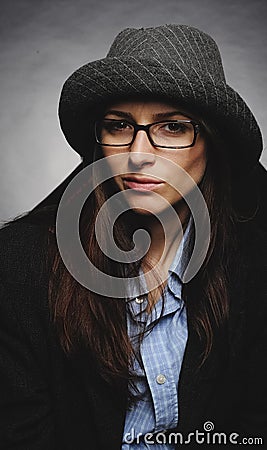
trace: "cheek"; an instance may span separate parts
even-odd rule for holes
[[[111,174],[119,174],[114,176],[115,183],[116,182],[120,187],[122,183],[120,179],[120,174],[127,172],[127,168],[128,152],[119,152],[115,150],[110,147],[107,147],[102,149],[102,156],[104,159],[108,167]]]
[[[203,177],[206,167],[206,158],[202,158],[195,161],[195,163],[189,167],[188,172],[197,184],[199,184]]]
[[[205,149],[201,147],[185,153],[175,155],[175,158],[171,158],[172,162],[176,164],[179,167],[183,169],[183,171],[175,170],[174,169],[169,177],[170,183],[166,187],[165,196],[172,204],[182,199],[186,193],[190,192],[194,187],[194,186],[199,184],[202,179],[205,172],[207,161],[207,157]],[[185,176],[184,171],[189,175],[189,177]],[[177,191],[172,185],[177,186]]]
[[[124,188],[122,180],[120,176],[116,176],[115,175],[114,180],[116,184],[119,188],[120,190],[124,190]]]
[[[192,150],[186,153],[183,158],[177,158],[176,163],[190,175],[197,184],[201,181],[205,171],[207,162],[207,153],[204,147],[203,148]]]

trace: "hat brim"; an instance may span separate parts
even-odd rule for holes
[[[136,96],[144,98],[162,98],[176,103],[190,111],[198,114],[217,130],[224,141],[234,164],[238,164],[244,171],[253,168],[260,156],[262,149],[262,137],[257,123],[251,111],[239,94],[222,80],[218,81],[204,72],[198,71],[194,68],[190,69],[186,66],[172,64],[172,66],[163,65],[157,58],[145,59],[130,56],[126,58],[109,57],[86,64],[77,70],[68,78],[63,87],[59,104],[59,117],[62,130],[71,147],[81,155],[90,160],[92,154],[93,138],[93,123],[100,113],[105,104],[122,99],[130,99]]]

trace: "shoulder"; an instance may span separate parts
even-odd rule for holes
[[[22,340],[27,335],[30,340],[36,341],[37,337],[47,330],[50,315],[48,301],[48,284],[49,272],[47,268],[48,240],[48,231],[47,227],[37,221],[32,221],[30,217],[25,217],[10,222],[0,229],[0,325],[2,330],[6,330],[7,335],[18,336],[18,341]],[[30,334],[27,332],[31,330]]]
[[[32,221],[26,216],[8,223],[3,226],[0,230],[0,278],[4,283],[32,284],[42,282],[42,278],[45,274],[47,262],[48,248],[48,240],[49,232],[48,227],[43,225],[42,222]]]

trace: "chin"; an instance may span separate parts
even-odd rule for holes
[[[160,212],[148,210],[144,208],[138,207],[133,207],[131,208],[134,213],[140,216],[148,217],[151,216],[158,215],[159,213]]]
[[[129,208],[133,212],[142,216],[147,216],[160,215],[168,212],[172,208],[176,209],[177,203],[178,205],[182,202],[182,197],[176,195],[176,196],[159,195],[155,196],[153,192],[146,191],[140,192],[132,190],[126,190],[127,194],[126,201]]]
[[[129,202],[128,203],[129,207],[134,213],[139,215],[148,217],[151,216],[157,216],[168,210],[168,206],[167,208],[162,208],[162,205],[157,205],[156,202],[151,202],[153,201],[147,199],[146,201],[144,200]]]

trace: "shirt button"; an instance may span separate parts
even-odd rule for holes
[[[135,300],[136,303],[138,304],[142,304],[144,300],[143,298],[138,298],[138,296]]]
[[[163,374],[159,374],[156,378],[156,382],[159,384],[164,384],[166,382],[166,378]]]

